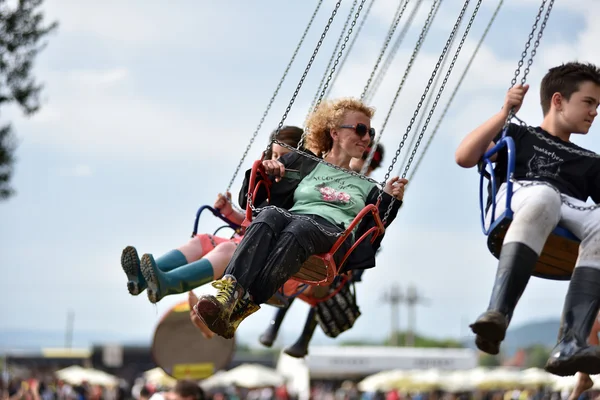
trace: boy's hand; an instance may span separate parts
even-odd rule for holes
[[[523,85],[518,84],[510,88],[506,96],[505,101],[503,106],[503,110],[508,114],[513,107],[514,109],[514,113],[517,113],[521,107],[524,97],[527,92],[529,88],[528,84]]]

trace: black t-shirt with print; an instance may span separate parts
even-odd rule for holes
[[[589,157],[570,152],[562,148],[546,142],[534,134],[527,131],[527,128],[517,124],[511,123],[508,129],[507,136],[512,137],[515,143],[516,153],[514,179],[520,180],[544,181],[550,183],[562,193],[584,201],[591,197],[595,203],[600,203],[600,158]],[[506,180],[507,152],[504,148],[498,154],[495,171],[498,186]],[[541,127],[536,127],[535,130],[551,141],[569,148],[590,153],[591,152],[572,143],[564,141],[546,132]],[[500,132],[493,140],[496,144],[502,136]]]

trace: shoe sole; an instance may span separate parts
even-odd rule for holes
[[[284,353],[292,357],[297,358],[304,358],[307,354],[308,356],[308,351],[309,350],[305,349],[300,350],[294,347],[292,347],[284,349]]]
[[[131,246],[127,246],[122,252],[121,259],[121,265],[123,270],[128,278],[127,287],[128,290],[131,295],[138,295],[146,288],[142,288],[138,279],[138,274],[140,270],[140,261],[137,252],[135,248]]]
[[[147,293],[149,301],[154,304],[160,301],[159,292],[159,287],[158,280],[154,271],[153,267],[153,263],[150,255],[144,254],[142,257],[140,267],[143,276],[146,281],[147,285]]]
[[[276,338],[268,332],[259,337],[259,342],[264,346],[269,348],[272,347],[273,344]]]
[[[234,336],[234,332],[227,328],[227,326],[217,318],[212,321],[207,321],[202,315],[199,311],[197,305],[192,308],[196,315],[204,325],[214,333],[226,339],[232,339]]]
[[[584,355],[575,355],[571,358],[563,361],[557,361],[546,365],[545,370],[550,373],[559,376],[572,376],[579,372],[585,373],[589,375],[593,375],[600,374],[600,358],[598,354],[586,354]]]
[[[472,332],[479,336],[483,339],[490,342],[501,342],[505,339],[506,331],[506,327],[504,322],[500,320],[496,321],[492,319],[496,317],[492,315],[482,320],[477,321],[470,325]],[[497,317],[499,319],[502,317]]]
[[[491,355],[495,355],[499,354],[500,346],[500,342],[496,342],[490,341],[478,336],[475,340],[475,343],[478,349],[486,353]]]

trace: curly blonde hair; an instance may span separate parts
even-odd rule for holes
[[[361,112],[371,119],[375,113],[375,109],[354,98],[341,98],[335,100],[323,101],[311,115],[307,121],[306,126],[307,132],[305,140],[305,147],[309,149],[318,156],[322,156],[330,151],[333,145],[333,140],[330,134],[331,129],[338,127],[342,122],[347,112],[352,111]]]

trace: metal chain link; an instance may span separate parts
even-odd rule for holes
[[[396,10],[395,15],[390,28],[388,29],[388,33],[385,40],[375,64],[364,88],[359,100],[364,101],[365,97],[371,83],[382,59],[402,17],[410,0],[400,0],[398,7]]]
[[[532,41],[543,11],[544,11],[547,0],[542,0],[542,4],[540,6],[530,33],[524,49],[522,53],[513,77],[511,81],[510,89],[516,85],[517,79],[521,72],[521,68],[523,65]],[[540,35],[534,44],[534,50],[528,61],[528,65],[526,71],[521,79],[521,84],[525,84],[526,80],[526,76],[529,71],[529,69],[533,62],[533,57],[539,43]],[[515,114],[513,106],[509,111],[509,114],[505,122],[503,129],[506,129]],[[545,16],[544,26],[545,28],[545,23],[549,16],[549,12],[547,12]],[[550,0],[552,4],[555,0]]]
[[[275,140],[274,143],[286,148],[312,160],[317,162],[328,166],[339,171],[342,171],[349,175],[357,177],[367,181],[376,185],[379,187],[380,183],[374,179],[361,174],[352,170],[348,170],[344,168],[328,162],[323,159],[318,157],[314,155],[298,149],[278,140]]]
[[[391,49],[375,79],[375,80],[368,91],[364,99],[365,103],[370,103],[372,99],[377,92],[402,43],[418,12],[423,1],[424,0],[418,0],[416,5],[412,10],[406,22],[403,26]]]
[[[503,4],[504,0],[500,0],[497,7],[494,12],[477,45],[460,78],[446,105],[431,134],[415,166],[412,170],[409,180],[412,180],[415,175],[418,168],[424,158],[427,151],[432,141],[439,129],[461,85],[475,58],[498,14],[500,9]]]
[[[311,223],[319,229],[323,233],[328,236],[337,238],[343,235],[346,232],[331,232],[325,229],[318,223],[311,218],[307,216],[298,214],[292,214],[286,210],[272,205],[267,206],[263,207],[255,207],[252,201],[252,197],[249,192],[247,195],[247,201],[254,213],[257,214],[265,210],[269,209],[273,209],[291,219],[303,220]]]
[[[340,48],[336,59],[324,85],[314,109],[318,108],[324,97],[331,80],[334,74],[345,49],[348,41],[351,35],[362,10],[366,1],[367,0],[362,0],[358,7],[357,11],[345,37],[341,47]],[[297,149],[300,150],[303,145],[305,137],[308,133],[308,129],[305,129],[297,146]]]
[[[330,27],[336,15],[341,4],[342,0],[338,0],[326,25],[323,32],[320,37],[316,46],[304,71],[288,105],[282,117],[276,130],[276,135],[281,130],[287,117],[304,82],[309,71],[323,42],[326,37]],[[268,152],[273,142],[272,141],[268,143],[266,148],[266,152]]]
[[[323,0],[319,0],[306,28],[303,33],[300,40],[297,45],[291,59],[288,64],[269,102],[267,107],[262,116],[239,162],[227,187],[225,193],[229,192],[239,172],[241,167],[249,152],[273,104],[275,99],[277,96],[282,85],[285,80],[294,61],[306,37],[323,2]]]
[[[456,34],[463,17],[469,4],[470,0],[466,0],[454,26],[438,60],[426,87],[420,99],[416,109],[410,121],[406,131],[386,175],[386,181],[389,176],[407,138],[428,92],[439,69],[445,55],[449,48],[453,38]],[[444,89],[456,61],[480,7],[482,0],[478,0],[472,15],[467,26],[444,79],[427,119],[415,146],[403,175],[405,177],[423,136],[435,108]],[[394,201],[392,201],[389,206],[384,217],[385,222],[391,211]]]
[[[334,75],[326,94],[325,93],[324,99],[327,99],[330,94],[333,87],[335,87],[335,83],[340,75],[351,52],[356,42],[369,15],[375,0],[371,0],[365,11],[362,18],[360,23],[352,40],[349,45],[347,50],[343,58],[340,63],[338,73]]]
[[[387,125],[405,82],[424,40],[424,39],[442,0],[434,0],[414,48],[401,81],[397,89],[395,96],[384,120],[381,128],[374,140],[369,153],[361,169],[361,173],[364,174],[371,162],[378,144]],[[389,177],[391,169],[386,175],[382,185],[385,186],[385,183]],[[395,163],[399,154],[399,150],[393,160],[393,163]],[[380,199],[382,195],[380,192]]]
[[[426,113],[422,113],[417,124],[417,131],[421,130],[423,126],[424,118],[425,120]],[[424,109],[429,109],[429,107],[434,98],[433,94],[427,95],[427,100],[425,104]],[[432,87],[435,88],[438,86],[438,82],[442,75],[441,74],[437,74]],[[413,147],[417,138],[417,135],[411,135],[411,140],[408,147]],[[443,71],[449,58],[450,57],[445,56],[442,62],[440,69]],[[406,153],[400,165],[402,166],[406,166],[409,155],[409,153]],[[453,37],[449,47],[450,49],[454,44],[455,40],[457,36],[453,36]]]
[[[435,98],[434,102],[422,128],[421,132],[413,149],[404,171],[401,177],[405,178],[408,172],[416,154],[419,146],[433,114],[450,76],[466,39],[468,35],[480,7],[482,0],[479,0],[475,7],[475,8],[459,44],[442,83]]]
[[[354,10],[358,4],[358,0],[354,0],[348,14],[330,58],[320,82],[307,113],[305,120],[305,124],[311,114],[317,106],[317,101],[327,78],[330,70],[340,47],[346,31],[354,13]]]
[[[567,195],[566,195],[559,191],[556,187],[549,183],[545,181],[529,181],[527,182],[519,181],[511,177],[512,182],[517,184],[522,187],[528,187],[540,185],[544,185],[549,187],[555,191],[561,198],[562,203],[573,209],[580,211],[591,211],[600,208],[600,204],[596,204],[589,206],[581,206],[575,205],[571,203],[567,200]]]

